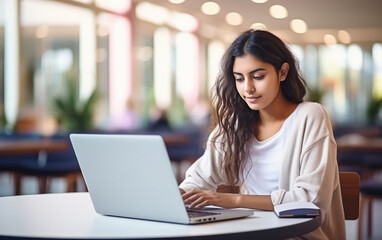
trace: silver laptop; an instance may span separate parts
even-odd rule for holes
[[[202,211],[187,209],[184,204],[173,172],[168,154],[162,137],[157,135],[118,135],[96,134],[71,134],[70,138],[89,192],[95,211],[100,214],[141,219],[188,224],[202,223],[228,219],[245,217],[253,214],[254,210],[244,209],[223,209],[214,207],[202,209]]]

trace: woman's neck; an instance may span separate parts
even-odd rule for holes
[[[259,123],[264,125],[271,124],[276,122],[285,121],[286,118],[295,110],[298,105],[297,103],[294,103],[287,100],[280,92],[280,95],[267,107],[266,108],[259,111],[260,120]]]
[[[297,103],[293,103],[288,101],[284,98],[280,98],[275,101],[269,106],[265,109],[259,111],[260,118],[259,122],[255,125],[256,131],[256,137],[258,141],[263,141],[271,137],[278,132],[281,128],[285,120],[291,115],[298,105]]]

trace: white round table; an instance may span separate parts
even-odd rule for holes
[[[0,238],[33,238],[56,239],[170,239],[278,239],[303,235],[312,231],[320,226],[320,217],[312,218],[294,218],[282,219],[277,217],[273,212],[265,211],[257,211],[251,216],[246,218],[196,225],[187,225],[105,216],[97,214],[94,210],[88,193],[65,193],[61,194],[49,194],[0,197]]]

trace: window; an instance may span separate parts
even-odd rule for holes
[[[347,45],[338,44],[330,46],[320,45],[319,46],[309,45],[305,46],[303,54],[300,50],[297,55],[304,55],[302,73],[310,88],[317,88],[323,90],[322,104],[328,109],[337,125],[362,125],[367,124],[366,108],[372,91],[377,97],[380,82],[378,72],[378,65],[380,61],[378,58],[378,46],[376,43],[372,51],[368,43],[363,46],[355,44]],[[374,60],[374,69],[371,67]],[[374,80],[372,78],[374,71]],[[296,50],[296,46],[292,49]]]
[[[376,98],[382,98],[382,44],[380,43],[375,43],[377,44],[374,44],[372,50],[373,48],[372,56],[373,60],[374,72],[373,81],[373,85],[372,90],[373,88],[372,95]]]
[[[4,79],[5,67],[4,69],[5,61],[4,44],[4,40],[5,34],[4,36],[5,26],[5,0],[0,0],[0,129],[4,128],[5,126],[4,104]]]
[[[94,18],[93,13],[89,10],[55,2],[35,0],[23,0],[21,6],[23,15],[21,17],[21,46],[23,50],[21,65],[20,90],[20,104],[21,110],[18,117],[21,118],[35,116],[42,127],[41,131],[47,134],[54,130],[54,126],[50,125],[54,122],[54,108],[53,103],[56,98],[66,94],[67,81],[73,81],[78,89],[80,99],[87,98],[96,87],[95,76],[95,49]]]
[[[108,121],[110,116],[125,109],[125,96],[110,94],[111,86],[117,78],[124,85],[119,88],[125,94],[131,93],[131,71],[130,67],[131,47],[131,28],[127,13],[131,4],[131,0],[119,1],[83,0],[59,2],[55,1],[32,0],[10,1],[0,0],[0,114],[4,107],[9,122],[13,125],[21,118],[32,116],[36,118],[36,131],[48,134],[56,130],[52,101],[64,93],[67,80],[75,81],[80,99],[85,99],[95,90],[101,91],[102,104],[97,113],[102,118],[97,121]],[[117,96],[110,99],[110,95]],[[4,64],[10,65],[5,68]]]
[[[211,88],[212,88],[216,81],[217,75],[218,77],[220,67],[220,63],[225,51],[225,47],[223,43],[215,40],[216,41],[211,41],[208,45],[207,55],[208,61],[207,59],[208,69],[208,91],[209,93]]]

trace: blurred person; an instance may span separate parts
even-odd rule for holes
[[[167,114],[165,110],[157,106],[154,106],[149,112],[149,121],[148,130],[157,131],[171,131],[171,128],[170,123],[168,119]]]
[[[346,239],[345,225],[336,155],[336,145],[328,113],[320,104],[305,101],[306,89],[306,82],[300,75],[295,58],[284,42],[270,32],[258,30],[250,30],[241,34],[231,45],[223,57],[221,72],[215,85],[213,98],[215,126],[209,136],[204,154],[187,170],[185,179],[179,186],[184,202],[192,208],[202,208],[208,205],[214,205],[229,208],[241,207],[273,211],[275,205],[295,201],[314,202],[321,210],[322,223],[319,228],[300,238],[307,239]],[[240,187],[238,193],[224,193],[215,191],[219,185],[236,186]]]
[[[117,130],[134,130],[138,128],[138,115],[135,110],[134,103],[132,99],[128,99],[126,102],[126,106],[125,111],[121,114],[112,119],[112,129]]]

